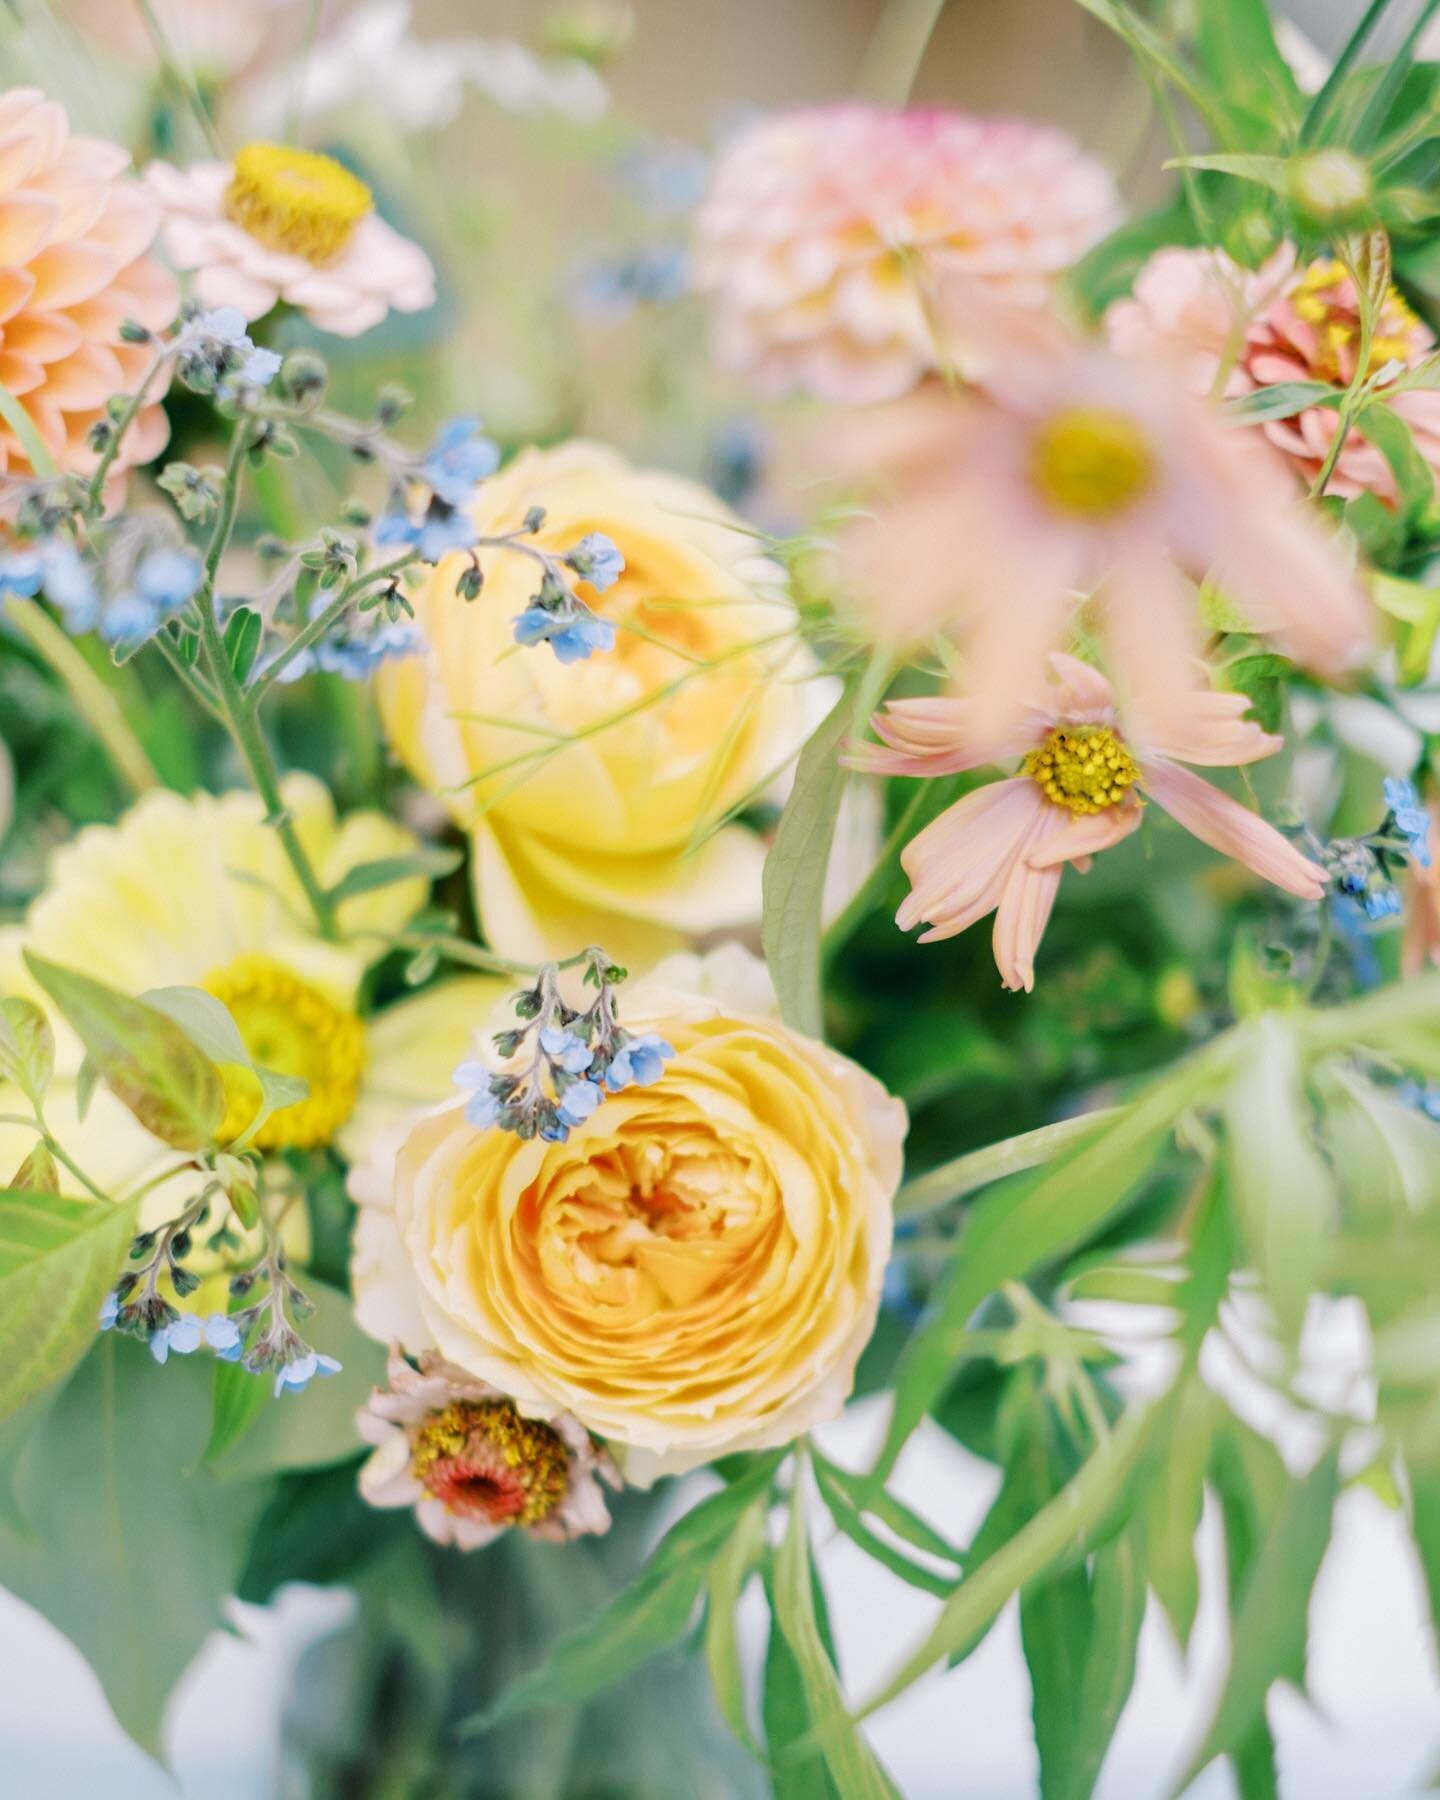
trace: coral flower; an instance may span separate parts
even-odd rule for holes
[[[1131,298],[1114,303],[1105,317],[1111,345],[1128,355],[1168,355],[1182,366],[1188,386],[1203,394],[1220,387],[1229,398],[1258,392],[1281,383],[1316,380],[1346,388],[1355,376],[1361,334],[1359,300],[1352,276],[1328,257],[1297,269],[1293,246],[1285,245],[1258,271],[1243,270],[1222,253],[1199,248],[1168,248],[1156,253],[1138,274]],[[1392,286],[1381,308],[1371,342],[1369,371],[1413,369],[1435,351],[1435,338]],[[1337,412],[1332,407],[1309,407],[1288,418],[1263,420],[1257,428],[1287,457],[1307,485],[1315,479],[1329,454],[1337,427]],[[1351,430],[1327,483],[1327,491],[1349,498],[1368,491],[1393,505],[1399,495],[1391,465],[1361,431]],[[1387,403],[1409,426],[1422,457],[1440,471],[1440,392],[1417,391],[1397,394]]]
[[[413,1507],[420,1526],[433,1541],[467,1550],[483,1547],[512,1527],[555,1543],[607,1531],[611,1523],[600,1481],[618,1489],[622,1481],[613,1462],[572,1415],[562,1412],[545,1421],[524,1417],[504,1394],[433,1355],[422,1356],[416,1369],[399,1351],[391,1350],[385,1389],[376,1389],[357,1422],[361,1436],[376,1448],[359,1473],[360,1492],[375,1507]]]
[[[1165,680],[1183,686],[1198,622],[1195,592],[1184,576],[1216,582],[1249,624],[1302,664],[1333,676],[1362,660],[1370,643],[1370,607],[1343,551],[1297,497],[1281,460],[1255,437],[1229,427],[1159,365],[1126,359],[1099,347],[1052,340],[987,380],[986,391],[958,399],[935,385],[900,402],[892,417],[861,417],[850,455],[886,472],[889,490],[841,536],[845,572],[879,630],[904,639],[953,625],[968,655],[967,678],[986,731],[1006,730],[1037,695],[1047,650],[1062,646],[1080,596],[1095,596],[1100,625],[1120,674],[1144,681],[1157,654],[1166,658]]]
[[[174,279],[147,254],[160,223],[158,209],[142,185],[126,173],[129,158],[125,150],[101,140],[71,135],[64,109],[34,89],[18,88],[0,94],[0,383],[18,400],[60,469],[87,475],[98,459],[86,440],[112,395],[135,392],[152,364],[153,350],[124,340],[120,326],[129,319],[154,331],[170,325],[179,305]],[[124,439],[115,464],[116,475],[157,455],[169,435],[157,387]],[[24,476],[34,471],[9,423],[0,424],[0,473]]]
[[[1050,657],[1054,677],[1043,704],[1030,710],[1022,729],[999,741],[976,729],[976,702],[949,697],[896,700],[873,723],[884,744],[853,747],[852,766],[884,775],[942,776],[1021,755],[1020,773],[964,796],[918,835],[901,856],[913,888],[896,915],[902,930],[929,923],[921,942],[955,936],[993,910],[995,960],[1007,989],[1032,989],[1035,958],[1067,862],[1085,871],[1092,855],[1122,841],[1141,824],[1143,793],[1196,837],[1302,900],[1321,898],[1325,875],[1267,823],[1181,765],[1234,766],[1254,761],[1281,749],[1281,741],[1244,718],[1247,696],[1201,690],[1165,695],[1157,686],[1134,711],[1135,734],[1121,730],[1113,686],[1099,671],[1065,653]]]
[[[940,109],[901,111],[846,104],[787,113],[758,123],[740,135],[723,154],[697,221],[695,283],[714,302],[718,356],[771,393],[799,389],[833,400],[858,403],[896,397],[938,365],[935,324],[929,304],[943,276],[961,273],[1013,307],[1043,308],[1058,274],[1114,226],[1120,211],[1109,174],[1061,132],[1013,119],[983,120]],[[945,352],[968,369],[974,348],[961,331]]]
[[[378,324],[391,309],[414,313],[435,303],[434,269],[424,252],[377,216],[370,190],[343,165],[324,155],[274,144],[253,143],[240,150],[232,163],[204,162],[182,171],[162,161],[150,164],[145,174],[165,213],[164,246],[178,268],[195,273],[194,291],[205,307],[237,307],[247,319],[258,319],[282,300],[301,309],[316,327],[343,336],[355,336]]]

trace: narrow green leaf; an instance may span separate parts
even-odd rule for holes
[[[1195,1377],[1182,1388],[1170,1431],[1156,1445],[1156,1471],[1147,1485],[1143,1519],[1148,1580],[1165,1612],[1182,1652],[1187,1650],[1199,1605],[1199,1577],[1194,1544],[1203,1509],[1205,1476],[1221,1402]]]
[[[258,610],[241,605],[234,610],[226,624],[223,642],[226,657],[236,679],[242,687],[246,684],[262,642],[264,631],[263,620]]]
[[[554,1646],[544,1661],[505,1690],[489,1707],[461,1723],[464,1735],[483,1734],[503,1722],[540,1707],[572,1703],[608,1688],[686,1633],[705,1584],[712,1555],[750,1505],[767,1493],[781,1458],[778,1452],[721,1492],[701,1502],[672,1527],[634,1581]]]
[[[1221,1104],[1227,1131],[1227,1166],[1231,1201],[1241,1234],[1281,1325],[1296,1333],[1325,1257],[1326,1240],[1339,1211],[1332,1175],[1316,1144],[1310,1106],[1302,1086],[1298,1040],[1286,1015],[1271,1011],[1251,1022],[1247,1053]]]
[[[712,1688],[720,1710],[737,1739],[756,1756],[761,1754],[752,1732],[747,1711],[744,1675],[736,1628],[736,1615],[742,1594],[756,1570],[765,1548],[766,1507],[764,1500],[757,1500],[745,1511],[712,1562],[707,1581],[708,1590],[705,1631],[705,1650]]]
[[[1252,424],[1288,418],[1312,407],[1337,408],[1344,392],[1324,382],[1299,380],[1277,383],[1234,398],[1225,404],[1227,416]]]
[[[1344,91],[1350,71],[1390,4],[1390,0],[1372,0],[1338,54],[1324,83],[1314,97],[1300,127],[1299,140],[1302,145],[1322,141],[1330,135],[1325,128],[1330,124],[1338,100]]]
[[[1266,1696],[1273,1682],[1284,1679],[1303,1689],[1309,1600],[1330,1539],[1332,1515],[1339,1488],[1338,1452],[1326,1453],[1303,1480],[1291,1483],[1254,1557],[1232,1625],[1231,1658],[1227,1676],[1200,1745],[1175,1793],[1182,1793],[1215,1757],[1233,1753],[1246,1742],[1255,1723],[1263,1721]]]
[[[1287,136],[1298,124],[1304,103],[1291,69],[1276,45],[1269,9],[1264,0],[1203,0],[1196,13],[1196,51],[1212,86],[1231,114],[1236,141],[1265,145]]]
[[[0,385],[0,416],[15,434],[34,472],[41,477],[53,477],[57,472],[57,467],[34,422],[19,400],[7,387]]]
[[[0,1000],[0,1079],[7,1078],[14,1082],[34,1105],[42,1102],[53,1072],[55,1051],[53,1031],[43,1012],[34,1002],[18,997],[8,996]]]
[[[1256,183],[1283,195],[1289,187],[1291,167],[1289,160],[1278,156],[1258,154],[1205,153],[1179,156],[1167,160],[1162,166],[1167,169],[1190,169],[1221,173]]]
[[[837,1790],[812,1731],[806,1692],[797,1660],[775,1617],[773,1556],[765,1572],[765,1587],[771,1615],[762,1692],[762,1713],[770,1777],[776,1800],[836,1800]],[[812,1600],[822,1644],[834,1655],[824,1594],[812,1571]]]
[[[1071,1707],[1071,1734],[1063,1756],[1052,1758],[1054,1800],[1090,1800],[1135,1678],[1139,1634],[1143,1623],[1147,1590],[1143,1544],[1137,1531],[1127,1530],[1098,1549],[1094,1556],[1089,1595],[1090,1615],[1089,1653]]]
[[[842,1484],[835,1479],[836,1471],[816,1453],[814,1463],[818,1490],[836,1526],[864,1552],[909,1585],[941,1598],[953,1592],[959,1580],[958,1572],[938,1573],[909,1557],[879,1536],[866,1522],[861,1508]]]
[[[774,1599],[776,1621],[795,1659],[810,1720],[840,1800],[898,1800],[897,1792],[856,1724],[848,1717],[838,1675],[820,1635],[812,1593],[812,1570],[805,1511],[804,1485],[798,1467],[791,1500],[788,1528],[775,1562]]]
[[[25,950],[25,964],[82,1041],[89,1058],[109,1087],[147,1129],[177,1149],[194,1150],[210,1146],[225,1111],[224,1090],[218,1070],[171,1018],[153,1006],[128,997],[98,981]]]
[[[861,675],[851,680],[799,755],[792,790],[765,861],[762,879],[762,943],[783,1019],[793,1028],[815,1038],[822,1038],[821,934],[823,889],[847,773],[838,760],[843,741],[861,727],[884,687],[888,666],[878,653]]]
[[[868,1475],[855,1474],[831,1462],[811,1447],[818,1478],[823,1468],[824,1478],[844,1495],[857,1510],[873,1515],[898,1537],[920,1550],[960,1567],[966,1559],[965,1554],[915,1513],[886,1490],[874,1491]]]
[[[909,1215],[944,1205],[1004,1178],[1040,1166],[1090,1138],[1119,1117],[1124,1108],[1112,1107],[1057,1121],[967,1153],[905,1182],[896,1198],[896,1215]]]
[[[429,880],[441,878],[454,872],[463,863],[463,851],[453,847],[428,847],[406,855],[376,859],[354,865],[329,891],[328,898],[334,906],[362,894],[419,877]]]
[[[1410,1513],[1411,1531],[1423,1573],[1430,1605],[1433,1631],[1440,1637],[1440,1468],[1432,1463],[1410,1465],[1408,1470],[1411,1502]]]
[[[98,1314],[105,1295],[113,1287],[135,1228],[136,1205],[67,1199],[45,1192],[8,1190],[0,1194],[0,1419],[14,1412],[71,1370],[98,1331]]]

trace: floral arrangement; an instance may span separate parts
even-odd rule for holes
[[[1208,1494],[1225,1522],[1229,1668],[1157,1794],[1228,1758],[1246,1797],[1277,1792],[1266,1695],[1304,1677],[1308,1605],[1343,1489],[1364,1482],[1400,1514],[1440,1595],[1440,886],[1431,811],[1440,774],[1440,374],[1433,4],[1377,3],[1321,67],[1258,0],[1078,0],[1134,57],[1164,169],[1118,172],[1053,126],[905,102],[941,5],[887,9],[859,98],[747,119],[702,145],[661,142],[611,104],[609,66],[646,49],[623,5],[553,7],[533,45],[419,38],[399,5],[91,8],[0,25],[17,77],[0,102],[0,1575],[80,1647],[126,1731],[157,1749],[167,1698],[233,1596],[264,1603],[287,1581],[344,1582],[360,1597],[340,1728],[297,1679],[317,1792],[895,1794],[864,1721],[975,1649],[1017,1600],[1043,1793],[1090,1795],[1131,1688],[1148,1595],[1186,1646],[1200,1598],[1194,1534]],[[594,189],[589,233],[551,243],[547,322],[484,275],[506,230],[424,172],[474,107]],[[839,1532],[934,1610],[868,1692],[843,1681],[814,1554],[818,1532]],[[894,1491],[896,1464],[923,1426],[995,1467],[995,1499],[973,1535]],[[65,80],[65,43],[106,61],[126,126],[104,134]],[[865,1395],[879,1426],[865,1467],[826,1454],[824,1427]],[[1327,1381],[1337,1315],[1360,1360]],[[405,93],[370,130],[380,65]],[[494,285],[486,345],[461,303]]]

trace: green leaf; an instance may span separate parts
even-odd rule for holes
[[[156,1366],[141,1346],[111,1333],[103,1336],[45,1414],[20,1459],[16,1496],[33,1532],[25,1537],[0,1527],[0,1581],[67,1635],[92,1665],[121,1726],[153,1754],[168,1693],[211,1631],[221,1624],[221,1600],[233,1591],[247,1540],[267,1490],[256,1483],[225,1489],[183,1473],[195,1462],[208,1425],[210,1380],[199,1356]]]
[[[23,954],[28,969],[78,1035],[99,1074],[144,1127],[177,1149],[194,1150],[210,1146],[225,1110],[223,1083],[212,1061],[193,1044],[187,1034],[164,1012],[27,950]]]
[[[705,1629],[705,1652],[714,1696],[728,1725],[738,1740],[754,1754],[759,1755],[747,1714],[744,1675],[736,1628],[736,1612],[744,1590],[757,1568],[765,1548],[766,1505],[763,1499],[756,1501],[745,1511],[712,1562],[709,1573]]]
[[[896,1199],[896,1215],[910,1215],[950,1203],[996,1181],[1042,1165],[1092,1137],[1119,1117],[1124,1108],[1111,1107],[1060,1120],[964,1154],[904,1183]]]
[[[18,1086],[34,1107],[42,1102],[53,1072],[55,1051],[53,1031],[42,1010],[30,1000],[17,997],[0,998],[0,1078],[8,1078]]]
[[[1425,680],[1440,624],[1440,590],[1376,570],[1369,573],[1368,585],[1375,604],[1405,630],[1397,630],[1400,654],[1400,676],[1403,683],[1413,685]]]
[[[1300,127],[1299,140],[1303,145],[1323,141],[1332,135],[1327,129],[1345,88],[1350,71],[1374,29],[1388,9],[1391,0],[1372,0],[1339,52],[1324,83],[1312,100]]]
[[[1176,1118],[1219,1084],[1234,1052],[1230,1040],[1222,1038],[1160,1079],[1096,1133],[1046,1169],[1000,1185],[975,1204],[938,1291],[896,1368],[893,1416],[871,1479],[879,1486],[886,1479],[910,1433],[940,1397],[966,1350],[970,1318],[983,1300],[1006,1280],[1018,1279],[1083,1243],[1129,1203],[1170,1137]]]
[[[857,1510],[874,1516],[903,1541],[931,1555],[960,1567],[966,1559],[965,1554],[899,1500],[885,1490],[875,1492],[868,1476],[855,1474],[831,1462],[812,1447],[812,1458],[818,1475],[842,1493]]]
[[[1157,250],[1174,245],[1193,246],[1198,240],[1194,221],[1187,205],[1177,201],[1125,222],[1091,249],[1062,277],[1062,290],[1092,322],[1098,320],[1112,302],[1129,294],[1137,273]]]
[[[1399,490],[1402,518],[1412,522],[1429,506],[1434,497],[1434,478],[1432,470],[1417,446],[1409,424],[1381,398],[1377,397],[1357,413],[1356,422],[1365,437],[1380,451],[1395,478]]]
[[[281,1477],[259,1518],[236,1589],[237,1598],[261,1605],[268,1603],[279,1586],[297,1581],[323,1585],[353,1581],[356,1572],[395,1544],[416,1537],[413,1518],[407,1510],[375,1508],[361,1497],[358,1486],[359,1459]]]
[[[145,991],[141,1000],[173,1019],[202,1053],[218,1064],[234,1064],[251,1070],[261,1089],[260,1107],[247,1126],[241,1141],[248,1141],[275,1112],[304,1100],[309,1095],[309,1084],[302,1078],[275,1071],[255,1062],[228,1007],[205,989],[190,987],[172,987]]]
[[[1051,1758],[1054,1800],[1089,1800],[1135,1679],[1139,1635],[1146,1605],[1146,1571],[1140,1535],[1131,1529],[1101,1546],[1095,1553],[1089,1588],[1089,1651],[1075,1696],[1071,1700],[1071,1734],[1063,1755]]]
[[[1222,1404],[1196,1377],[1184,1383],[1169,1432],[1157,1443],[1155,1454],[1157,1466],[1146,1486],[1146,1498],[1142,1517],[1149,1582],[1165,1612],[1182,1652],[1187,1651],[1199,1605],[1199,1577],[1194,1544],[1204,1504],[1205,1475]]]
[[[1276,45],[1269,9],[1264,0],[1202,0],[1196,15],[1196,51],[1214,92],[1220,96],[1230,116],[1237,143],[1266,144],[1286,136],[1297,127],[1304,103],[1290,67]]]
[[[0,385],[0,416],[18,438],[33,471],[41,477],[52,477],[57,474],[57,467],[32,418],[17,398],[7,387]]]
[[[227,660],[238,683],[244,686],[254,665],[264,635],[264,624],[260,613],[252,608],[240,605],[232,614],[226,625],[223,643]]]
[[[1349,1065],[1339,1060],[1318,1072],[1315,1085],[1322,1100],[1324,1132],[1346,1201],[1347,1219],[1384,1232],[1408,1224],[1412,1217],[1440,1209],[1440,1127],[1415,1107],[1404,1105]]]
[[[1247,1029],[1248,1050],[1221,1103],[1227,1134],[1227,1167],[1231,1200],[1241,1236],[1282,1327],[1296,1333],[1326,1255],[1326,1241],[1339,1211],[1331,1172],[1315,1143],[1311,1108],[1303,1090],[1297,1036],[1286,1016],[1272,1011],[1254,1020]]]
[[[58,1196],[60,1190],[59,1167],[51,1151],[42,1139],[37,1138],[33,1149],[9,1181],[8,1188]]]
[[[1008,1601],[1027,1584],[1049,1573],[1060,1559],[1081,1555],[1113,1514],[1147,1448],[1160,1411],[1152,1405],[1128,1409],[1070,1482],[1044,1507],[1027,1520],[999,1549],[969,1570],[960,1586],[942,1608],[931,1630],[861,1707],[859,1717],[867,1716],[900,1695],[930,1669],[979,1640]]]
[[[384,1383],[385,1350],[356,1325],[351,1297],[304,1271],[292,1271],[316,1310],[299,1327],[313,1347],[341,1361],[340,1373],[313,1380],[304,1390],[273,1395],[273,1377],[249,1374],[235,1365],[219,1364],[212,1390],[213,1416],[203,1455],[218,1477],[231,1481],[332,1464],[352,1457],[361,1443],[354,1419],[374,1388]],[[260,1396],[246,1401],[234,1384],[235,1377],[248,1381]]]
[[[824,1026],[821,981],[821,933],[823,889],[847,773],[838,760],[842,743],[863,725],[884,687],[889,665],[878,653],[860,677],[853,678],[800,753],[792,790],[765,861],[762,879],[762,943],[783,1020],[812,1038],[822,1038]]]
[[[799,1664],[775,1617],[773,1557],[764,1577],[771,1617],[762,1688],[762,1713],[770,1776],[776,1800],[836,1800],[836,1789],[811,1728],[811,1720]],[[834,1650],[823,1590],[812,1569],[812,1601],[822,1645],[832,1657]]]
[[[849,1717],[836,1670],[820,1634],[813,1595],[812,1571],[805,1512],[804,1484],[798,1468],[791,1498],[788,1530],[775,1560],[774,1589],[775,1619],[793,1656],[798,1670],[806,1711],[840,1800],[898,1800],[897,1792],[858,1727]]]
[[[1281,156],[1258,154],[1205,153],[1179,156],[1167,160],[1162,166],[1167,169],[1191,169],[1220,173],[1257,183],[1280,194],[1288,193],[1291,176],[1291,161]]]
[[[136,1204],[63,1199],[54,1194],[11,1190],[0,1193],[0,1418],[10,1415],[71,1370],[98,1331],[98,1310],[118,1275],[135,1228]]]
[[[1277,383],[1234,398],[1226,403],[1225,410],[1230,417],[1252,424],[1289,418],[1312,407],[1337,408],[1345,392],[1324,382],[1299,380]]]
[[[427,847],[406,855],[382,858],[356,864],[329,890],[328,897],[334,906],[356,896],[418,877],[438,879],[453,873],[463,862],[463,851],[452,847]]]
[[[841,1473],[815,1452],[813,1458],[818,1490],[836,1526],[865,1553],[908,1584],[943,1599],[954,1591],[959,1579],[958,1571],[942,1574],[918,1563],[882,1538],[866,1523],[863,1510],[849,1488],[837,1478]],[[869,1486],[857,1482],[857,1489]]]
[[[1440,1636],[1440,1467],[1429,1463],[1421,1465],[1412,1464],[1408,1469],[1411,1504],[1410,1509],[1410,1524],[1429,1599],[1433,1630]]]
[[[553,1646],[544,1662],[507,1688],[489,1707],[461,1723],[462,1734],[476,1736],[536,1708],[574,1703],[611,1686],[686,1633],[706,1581],[713,1554],[751,1504],[767,1493],[783,1453],[776,1453],[719,1493],[701,1502],[672,1527],[634,1581]]]
[[[1303,1689],[1309,1600],[1329,1542],[1334,1505],[1339,1489],[1338,1453],[1332,1450],[1323,1456],[1305,1479],[1290,1484],[1248,1571],[1240,1604],[1233,1618],[1231,1657],[1225,1681],[1200,1746],[1175,1792],[1181,1793],[1216,1756],[1232,1754],[1245,1743],[1255,1724],[1263,1722],[1266,1696],[1273,1682],[1284,1679]]]

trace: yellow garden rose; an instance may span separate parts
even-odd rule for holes
[[[535,563],[519,553],[487,552],[482,596],[468,604],[454,593],[463,557],[444,560],[414,603],[427,650],[387,665],[378,678],[382,715],[390,741],[421,783],[443,797],[459,824],[472,831],[477,905],[488,940],[503,953],[538,961],[597,941],[624,962],[649,964],[693,935],[745,925],[758,917],[763,846],[752,831],[718,821],[762,795],[812,730],[826,697],[773,563],[758,553],[756,537],[703,488],[672,476],[635,469],[609,450],[579,441],[555,450],[528,452],[481,488],[474,517],[485,536],[517,531],[533,506],[547,515],[535,542],[557,554],[593,530],[615,542],[627,565],[618,583],[601,595],[581,582],[580,597],[619,627],[615,649],[563,666],[546,646],[517,649],[511,626],[539,584]]]
[[[467,1124],[463,1097],[423,1114],[395,1153],[377,1156],[351,1178],[361,1209],[352,1277],[361,1327],[416,1354],[431,1349],[541,1418],[567,1411],[621,1453],[629,1479],[647,1481],[733,1451],[780,1444],[839,1411],[850,1391],[857,1360],[872,1331],[890,1242],[906,1119],[903,1106],[852,1062],[757,1010],[753,986],[738,1002],[703,993],[696,958],[675,958],[621,1003],[627,1029],[659,1031],[676,1050],[657,1084],[612,1095],[561,1144]]]

